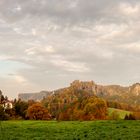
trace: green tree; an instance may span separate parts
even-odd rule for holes
[[[4,97],[1,90],[0,91],[0,102],[1,104],[4,100]]]
[[[0,120],[7,120],[9,117],[9,115],[5,113],[4,109],[0,104]]]
[[[130,115],[126,114],[124,119],[127,120],[129,120],[129,116]]]
[[[20,116],[25,119],[26,119],[26,114],[28,107],[28,103],[24,101],[18,100],[14,105],[14,110],[15,108],[16,115]]]

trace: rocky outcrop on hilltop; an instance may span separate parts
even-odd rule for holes
[[[135,96],[140,96],[140,83],[137,83],[133,85],[130,87],[130,93]]]
[[[118,85],[109,85],[107,86],[99,85],[92,81],[82,81],[76,80],[72,82],[69,87],[63,88],[64,89],[60,89],[53,91],[43,91],[39,93],[20,94],[19,93],[19,98],[21,98],[23,100],[31,100],[29,99],[38,100],[42,100],[44,96],[45,97],[50,96],[48,95],[58,96],[58,97],[62,95],[65,99],[66,96],[70,96],[72,95],[71,99],[70,97],[69,100],[70,102],[78,97],[78,98],[84,96],[90,96],[94,95],[95,96],[100,97],[107,100],[112,101],[118,102],[125,103],[133,105],[140,105],[140,83],[133,84],[132,86],[125,87]],[[71,93],[71,91],[75,91],[76,90],[76,93],[69,94],[65,95],[65,93]],[[82,94],[83,92],[84,90],[84,94]],[[71,90],[74,89],[76,89],[75,90]]]

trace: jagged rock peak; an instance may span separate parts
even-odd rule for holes
[[[133,94],[138,95],[136,96],[140,95],[140,83],[136,83],[131,86],[131,91],[129,91]]]
[[[76,80],[74,81],[69,85],[74,86],[94,86],[95,84],[95,82],[93,81],[84,81]]]
[[[131,86],[133,87],[140,87],[140,83],[136,83]]]
[[[91,81],[82,81],[77,80],[73,81],[70,85],[70,87],[77,88],[75,89],[81,90],[94,91],[95,91],[96,87],[96,86],[95,82]]]

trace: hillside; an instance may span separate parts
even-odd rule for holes
[[[134,105],[140,105],[140,84],[136,83],[138,84],[135,84],[131,86],[127,87],[123,87],[118,85],[104,86],[98,86],[97,84],[97,88],[96,95],[105,99],[112,101],[114,101]]]
[[[123,103],[133,105],[135,106],[140,105],[140,85],[139,83],[133,84],[134,85],[128,87],[124,87],[119,85],[110,85],[106,86],[100,85],[97,84],[92,81],[82,82],[84,81],[75,80],[77,81],[72,82],[69,87],[61,89],[60,89],[53,91],[45,91],[38,93],[23,94],[19,94],[19,98],[21,98],[23,100],[30,100],[28,99],[40,100],[49,95],[56,95],[60,93],[62,93],[66,91],[70,91],[71,88],[74,88],[81,92],[82,91],[86,91],[87,95],[94,95],[109,101],[111,101]],[[68,96],[67,94],[66,96]]]
[[[42,98],[46,97],[51,94],[51,92],[45,91],[40,91],[42,92],[34,93],[20,93],[18,96],[18,98],[25,101],[32,100],[38,101],[44,99]]]
[[[108,108],[108,116],[111,117],[114,112],[117,113],[118,117],[118,119],[124,119],[126,115],[128,115],[132,112],[128,111],[119,109],[112,108]]]
[[[107,107],[106,101],[96,96],[91,92],[93,91],[83,90],[78,88],[74,86],[70,86],[69,88],[66,88],[59,91],[55,92],[51,95],[46,98],[43,99],[42,102],[46,107],[52,115],[52,117],[57,119],[58,120],[87,120],[102,119],[106,119]]]

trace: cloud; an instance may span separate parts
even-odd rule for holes
[[[134,16],[139,13],[139,7],[140,9],[139,5],[132,5],[129,3],[123,3],[121,4],[120,5],[120,9],[124,15],[125,13],[126,16],[130,16],[133,15]]]
[[[20,83],[22,84],[27,81],[26,80],[23,76],[21,76],[17,75],[13,77],[15,78],[15,80]]]
[[[88,72],[89,71],[89,67],[88,69],[84,63],[78,63],[80,62],[76,63],[78,62],[73,62],[65,60],[62,56],[54,56],[52,60],[51,61],[52,64],[61,68],[67,70],[65,71],[76,72],[82,72],[80,73],[84,72]]]
[[[7,88],[8,95],[11,90],[14,95],[17,95],[17,85],[21,87],[18,92],[24,92],[25,89],[32,91],[31,88],[38,90],[45,89],[52,89],[67,86],[70,81],[75,79],[88,80],[94,80],[98,82],[115,84],[115,83],[127,85],[133,82],[138,82],[140,76],[139,72],[140,68],[139,48],[140,20],[140,2],[137,0],[80,0],[55,0],[12,0],[4,0],[0,2],[0,63],[4,63],[6,60],[11,62],[3,66],[4,71],[8,68],[7,72],[1,72],[4,76],[0,82],[4,89]],[[18,67],[14,70],[9,66],[14,64],[15,62],[18,63]],[[3,81],[9,86],[12,82],[16,84],[13,86],[13,91],[10,86],[5,87]],[[8,75],[13,74],[15,75]]]

